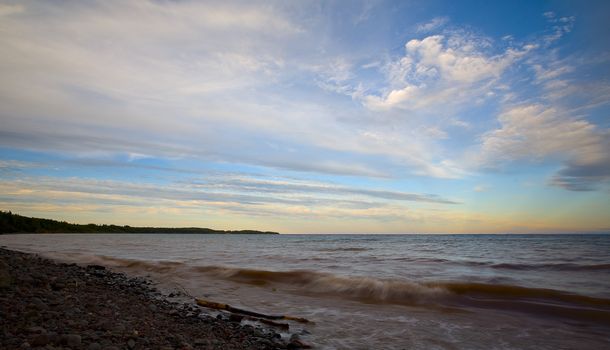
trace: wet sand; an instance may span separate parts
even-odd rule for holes
[[[170,300],[152,286],[150,281],[110,271],[103,266],[91,265],[85,267],[74,264],[57,263],[33,254],[26,254],[0,248],[0,349],[104,349],[109,350],[122,349],[299,349],[298,334],[287,340],[275,331],[261,326],[241,323],[237,319],[226,314],[213,315],[191,303],[183,303]]]

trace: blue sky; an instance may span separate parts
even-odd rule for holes
[[[606,1],[443,1],[207,2],[185,1],[0,1],[0,208],[20,213],[80,222],[167,226],[202,226],[229,229],[253,228],[286,232],[577,232],[610,230],[610,61],[609,26],[604,16],[610,9]]]

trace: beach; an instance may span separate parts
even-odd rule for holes
[[[79,266],[75,264],[58,263],[35,255],[0,249],[0,349],[106,349],[275,349],[298,348],[297,337],[293,335],[292,342],[282,339],[280,334],[270,329],[254,325],[240,324],[241,319],[219,314],[215,316],[192,303],[172,301],[152,286],[152,282],[142,278],[113,272],[100,265]],[[189,300],[187,296],[183,295],[181,300]],[[177,291],[171,294],[179,297]]]

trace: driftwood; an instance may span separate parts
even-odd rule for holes
[[[223,310],[234,313],[251,316],[262,319],[273,320],[287,320],[294,321],[302,323],[310,323],[310,321],[304,318],[295,317],[283,315],[269,315],[260,313],[237,308],[231,306],[227,304],[219,303],[214,302],[203,299],[196,299],[196,303],[200,306],[213,309],[219,310]],[[274,323],[271,325],[284,327],[284,324]]]
[[[250,318],[253,320],[260,322],[264,324],[278,328],[284,330],[289,330],[289,324],[276,322],[267,319],[259,318]]]

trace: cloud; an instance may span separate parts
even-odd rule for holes
[[[489,186],[485,185],[476,185],[473,190],[476,192],[487,192],[489,190]]]
[[[301,193],[310,194],[321,194],[345,196],[347,198],[354,198],[354,196],[361,196],[387,200],[404,201],[423,202],[443,204],[456,204],[458,203],[435,195],[410,193],[373,189],[352,188],[330,183],[325,183],[284,179],[277,180],[271,179],[263,179],[239,177],[233,177],[221,176],[223,177],[214,178],[209,181],[197,181],[191,182],[198,188],[232,190],[236,190],[246,192],[277,193],[288,193],[297,194]]]
[[[401,138],[402,132],[372,118],[359,105],[346,108],[335,101],[320,101],[319,91],[312,92],[307,83],[340,93],[357,94],[360,90],[351,86],[359,78],[351,54],[319,53],[318,27],[325,17],[305,7],[298,17],[290,6],[267,6],[181,2],[155,2],[120,2],[69,3],[61,8],[34,1],[22,15],[4,18],[0,34],[0,45],[5,49],[0,58],[0,118],[2,125],[1,146],[82,156],[109,158],[117,154],[142,154],[155,157],[187,158],[271,167],[280,169],[335,174],[384,177],[408,174],[429,174],[442,177],[457,176],[442,165],[442,159],[419,150],[430,149],[424,136]],[[370,134],[382,135],[373,139]]]
[[[428,22],[417,25],[416,32],[420,33],[424,33],[434,31],[440,28],[446,24],[449,20],[449,18],[445,16],[441,17],[436,17]]]
[[[415,39],[408,41],[405,46],[405,55],[398,60],[390,63],[387,67],[388,79],[391,88],[384,94],[376,95],[370,94],[363,97],[364,105],[374,110],[385,110],[394,108],[413,109],[425,108],[435,104],[458,100],[471,100],[492,88],[486,84],[500,78],[506,69],[530,51],[534,49],[536,45],[525,45],[519,49],[509,48],[499,54],[490,54],[484,53],[490,44],[485,39],[462,33],[455,33],[449,36],[439,35],[429,36],[421,40]]]
[[[211,173],[201,178],[176,180],[168,183],[139,182],[112,180],[102,180],[78,177],[62,178],[46,176],[21,176],[11,179],[0,179],[0,204],[6,208],[37,208],[42,211],[52,211],[61,207],[67,208],[81,205],[91,211],[148,210],[154,208],[169,210],[210,212],[217,216],[220,211],[229,218],[233,216],[287,218],[291,219],[316,217],[324,220],[349,218],[374,221],[401,220],[413,215],[413,209],[406,204],[428,207],[443,206],[457,203],[433,194],[420,194],[378,189],[351,187],[324,182],[282,177],[271,177],[241,173]]]
[[[516,106],[507,110],[498,117],[501,127],[483,135],[479,161],[482,166],[489,167],[496,167],[518,160],[541,162],[549,158],[553,158],[563,162],[563,167],[558,173],[554,175],[550,183],[570,190],[591,190],[600,184],[607,183],[610,178],[610,130],[601,130],[586,120],[567,116],[558,109],[537,104]]]
[[[17,4],[0,4],[0,17],[4,16],[8,16],[21,13],[25,11],[25,9],[23,5]]]
[[[553,12],[546,12],[542,15],[547,19],[548,23],[552,24],[551,33],[544,36],[543,41],[548,45],[553,43],[561,38],[566,34],[571,32],[573,28],[575,20],[574,16],[559,17]]]

